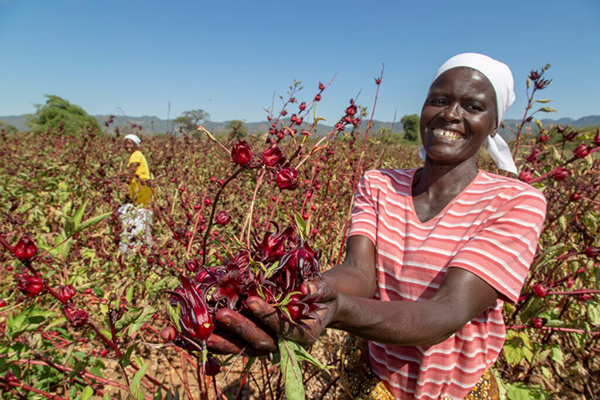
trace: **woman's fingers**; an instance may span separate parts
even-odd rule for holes
[[[271,353],[267,351],[258,351],[252,348],[248,343],[220,332],[214,332],[207,341],[207,347],[210,352],[217,354],[239,354],[241,353],[249,357],[254,357],[263,356]]]
[[[235,335],[240,339],[239,343],[245,343],[249,347],[248,351],[252,350],[265,353],[277,351],[277,342],[276,335],[268,327],[256,325],[256,323],[240,314],[228,308],[223,308],[216,312],[215,318],[219,327],[224,330]]]
[[[337,289],[334,282],[326,278],[320,279],[315,279],[305,283],[300,287],[301,291],[305,296],[302,300],[308,303],[325,303],[334,299],[337,295]]]

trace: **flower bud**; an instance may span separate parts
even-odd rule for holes
[[[64,285],[59,287],[59,294],[61,301],[66,302],[73,298],[77,292],[75,288],[71,285]]]
[[[583,158],[590,154],[590,152],[592,149],[592,147],[583,143],[579,144],[574,151],[574,155],[578,158]]]
[[[534,175],[533,171],[527,168],[524,168],[520,173],[518,179],[524,182],[528,182],[532,179]]]
[[[240,140],[238,143],[234,144],[231,152],[231,156],[234,163],[240,165],[247,165],[250,161],[252,157],[252,153],[250,148],[248,144],[245,140]]]
[[[544,326],[546,323],[545,319],[538,317],[537,317],[532,320],[533,324],[536,328],[540,328]]]
[[[600,247],[593,247],[589,246],[585,248],[584,252],[588,257],[593,258],[591,257],[596,257],[600,255]]]
[[[76,327],[82,326],[86,324],[88,320],[88,315],[86,311],[79,309],[77,309],[75,305],[70,303],[64,305],[62,310],[69,323]]]
[[[570,171],[562,167],[557,167],[552,173],[555,180],[558,181],[564,180],[570,176]]]
[[[214,357],[209,354],[205,363],[204,364],[204,375],[210,376],[214,376],[218,374],[220,371],[221,367],[219,363]]]
[[[37,252],[37,248],[30,235],[26,233],[17,243],[12,250],[14,255],[20,260],[22,261],[31,259]]]
[[[595,145],[600,146],[600,127],[599,130],[598,128],[594,137],[593,142]]]
[[[269,167],[274,167],[279,166],[284,164],[286,160],[286,156],[279,146],[275,145],[267,149],[262,153],[262,160],[265,165]]]
[[[320,91],[323,91],[325,89],[325,85],[321,82],[320,81],[318,86]]]
[[[589,293],[585,293],[578,295],[578,300],[583,301],[583,302],[591,300],[591,294]]]
[[[299,172],[293,168],[287,167],[280,170],[276,176],[276,183],[278,187],[282,190],[295,190],[298,186],[298,180]]]
[[[549,288],[545,283],[541,282],[537,282],[537,283],[533,285],[532,290],[535,296],[541,298],[546,297],[549,293],[550,289]]]
[[[30,275],[25,273],[18,278],[17,287],[22,293],[28,297],[32,298],[37,296],[43,291],[44,287],[44,283],[41,279],[36,276]]]
[[[226,211],[220,211],[217,215],[216,217],[216,221],[219,225],[224,226],[228,224],[230,222],[231,218],[230,214]]]
[[[321,94],[317,94],[314,99],[315,102],[317,102],[321,100]]]
[[[173,326],[170,325],[166,327],[161,331],[161,338],[166,342],[171,342],[171,341],[175,340],[178,334],[176,330]]]
[[[197,271],[200,267],[198,260],[194,259],[191,259],[184,261],[184,265],[187,270],[191,272],[193,272]]]

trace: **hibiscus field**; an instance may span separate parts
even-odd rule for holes
[[[417,144],[395,139],[389,131],[371,132],[368,126],[377,98],[366,108],[349,99],[329,135],[316,135],[319,101],[325,101],[327,86],[314,84],[315,88],[292,86],[280,109],[269,112],[270,129],[240,138],[203,129],[181,134],[147,135],[136,126],[113,126],[109,117],[102,131],[86,130],[70,135],[59,127],[42,133],[1,133],[0,142],[0,398],[4,399],[279,399],[288,398],[343,399],[337,371],[344,332],[329,330],[308,350],[282,340],[280,354],[255,358],[207,354],[203,345],[214,326],[210,315],[225,306],[244,312],[244,298],[257,294],[274,304],[292,322],[311,314],[314,306],[300,302],[299,284],[342,261],[354,190],[364,170],[375,168],[408,168],[420,165]],[[542,190],[548,201],[548,213],[536,257],[518,303],[504,305],[508,340],[494,370],[506,399],[600,399],[600,212],[600,131],[596,128],[577,130],[569,126],[543,126],[536,118],[551,110],[540,95],[548,84],[545,67],[527,76],[528,105],[522,123],[513,127],[512,146],[521,179]],[[134,237],[128,242],[128,255],[121,254],[124,226],[117,210],[126,202],[127,182],[122,178],[128,155],[123,146],[123,133],[137,133],[143,138],[142,149],[153,175],[152,223],[151,240]],[[498,172],[484,153],[479,164],[488,171]]]

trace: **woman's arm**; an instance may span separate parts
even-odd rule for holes
[[[476,275],[461,268],[450,268],[441,286],[431,299],[416,302],[402,301],[384,302],[339,294],[336,303],[335,313],[328,327],[345,330],[367,339],[383,343],[403,345],[432,345],[442,342],[471,320],[493,305],[498,297],[498,293],[487,283]]]

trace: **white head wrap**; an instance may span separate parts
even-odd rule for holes
[[[441,74],[450,69],[458,67],[466,67],[474,69],[483,74],[490,82],[496,94],[498,125],[499,126],[504,117],[505,113],[515,100],[513,75],[507,65],[482,54],[474,53],[464,53],[455,56],[446,61],[438,70],[435,75],[432,82],[436,80]],[[500,135],[496,134],[494,137],[490,136],[484,146],[498,167],[499,168],[516,174],[517,170],[508,145]],[[419,152],[421,158],[425,159],[425,152],[422,146]]]
[[[132,141],[138,146],[140,145],[141,141],[141,140],[137,135],[131,134],[129,134],[124,137],[125,141],[126,140],[128,139]]]

